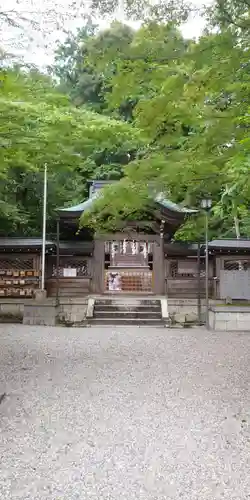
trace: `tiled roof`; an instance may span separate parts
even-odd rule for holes
[[[94,249],[94,241],[60,241],[59,247],[61,253],[69,251],[72,252],[80,254],[83,252],[83,253],[87,252],[91,253]]]
[[[93,198],[89,198],[89,199],[83,202],[76,205],[65,208],[58,209],[58,212],[67,214],[68,213],[77,213],[81,214],[82,213],[91,206],[93,202]]]
[[[32,238],[26,237],[28,238],[8,237],[0,237],[0,247],[11,248],[18,247],[23,248],[21,247],[37,248],[42,246],[42,238]],[[46,241],[46,246],[53,246],[54,243],[51,241]]]
[[[170,211],[177,212],[183,214],[191,214],[198,213],[198,210],[196,209],[191,209],[184,207],[181,206],[165,198],[164,194],[160,193],[155,197],[155,201],[161,205],[165,208],[169,209]]]
[[[87,200],[77,205],[66,208],[59,209],[58,212],[59,214],[63,215],[77,214],[80,218],[80,216],[85,210],[89,209],[98,195],[101,189],[105,186],[118,181],[93,181],[91,188],[91,197]],[[164,208],[168,209],[172,212],[182,215],[196,214],[199,211],[195,209],[190,209],[179,205],[165,198],[163,194],[159,193],[155,198],[155,201]]]
[[[8,237],[10,238],[0,238],[0,248],[8,250],[9,249],[17,250],[20,249],[39,249],[41,252],[42,246],[42,238],[14,238]],[[94,248],[94,241],[72,241],[60,241],[59,247],[61,253],[70,251],[76,253],[91,253]],[[54,252],[56,251],[56,240],[46,240],[46,248]]]
[[[250,250],[250,239],[217,239],[209,242],[209,248],[214,249],[220,248],[223,249],[239,249]]]
[[[90,198],[98,191],[106,186],[114,183],[118,181],[108,180],[91,180],[93,181],[88,181],[89,186],[90,184],[89,196]]]

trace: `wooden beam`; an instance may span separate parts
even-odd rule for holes
[[[138,232],[129,231],[127,232],[105,233],[97,233],[95,236],[95,240],[113,241],[117,241],[121,240],[122,241],[125,239],[134,239],[138,241],[159,242],[160,242],[160,236],[158,235],[151,235],[138,233]]]

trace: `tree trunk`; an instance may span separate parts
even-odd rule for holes
[[[234,216],[234,222],[235,228],[236,238],[239,239],[240,239],[241,235],[240,237],[240,224],[238,216],[236,216],[238,215]]]

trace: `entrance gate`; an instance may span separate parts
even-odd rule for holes
[[[105,266],[104,288],[106,292],[115,293],[152,293],[153,289],[153,247],[154,243],[144,240],[138,241],[134,239],[125,239],[121,240],[110,240],[105,242]]]

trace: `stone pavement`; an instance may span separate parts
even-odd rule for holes
[[[247,500],[250,496],[250,387],[250,333],[209,333],[201,329],[175,330],[129,327],[77,329],[34,327],[19,325],[1,325],[0,329],[1,351],[0,393],[7,392],[0,406],[0,457],[0,500],[74,500],[78,499],[113,500]]]

